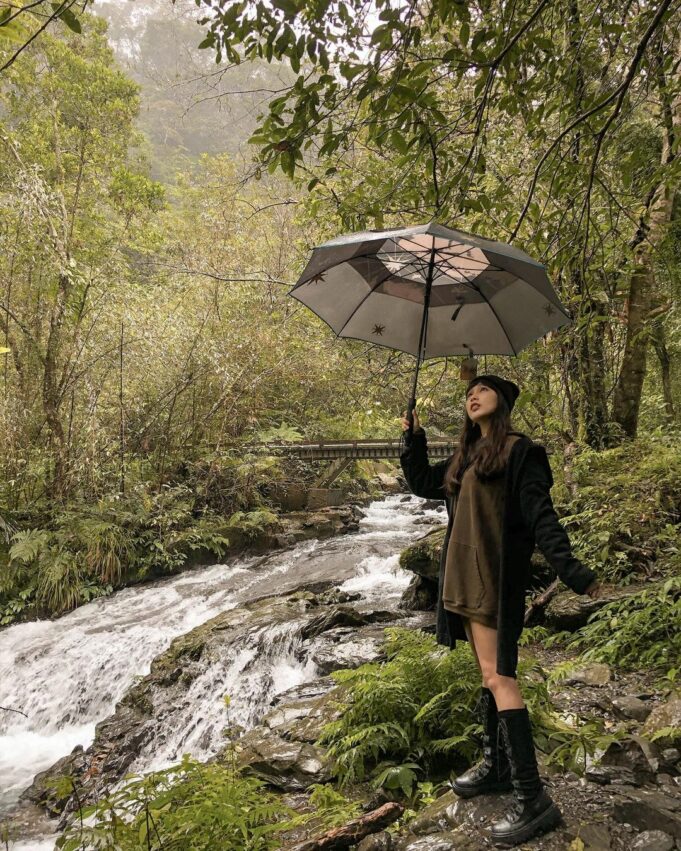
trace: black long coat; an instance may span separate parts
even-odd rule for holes
[[[512,446],[505,472],[505,496],[502,526],[497,621],[497,674],[515,677],[518,657],[517,642],[523,628],[526,595],[529,584],[532,554],[536,544],[561,580],[574,591],[582,594],[597,575],[573,556],[568,536],[556,514],[550,494],[554,481],[545,448],[520,432],[511,432],[522,436]],[[456,496],[450,497],[444,491],[444,474],[452,456],[430,465],[425,430],[405,433],[405,444],[399,460],[410,490],[418,497],[446,500],[448,524],[440,559],[437,601],[436,641],[453,649],[457,639],[467,640],[462,618],[444,608],[442,597],[447,548],[456,507]]]

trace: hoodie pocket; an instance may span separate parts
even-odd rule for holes
[[[479,608],[485,595],[485,588],[480,569],[477,546],[450,539],[448,546],[447,561],[443,591],[443,598],[445,602],[470,609]]]

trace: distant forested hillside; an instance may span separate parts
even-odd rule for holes
[[[109,1],[94,4],[91,11],[109,22],[108,38],[118,63],[141,87],[139,125],[149,145],[153,176],[172,181],[172,170],[185,168],[203,154],[228,153],[238,159],[252,157],[253,149],[245,143],[256,127],[256,115],[273,95],[291,81],[292,75],[286,64],[264,62],[216,66],[212,53],[196,50],[203,37],[203,31],[196,21],[202,15],[195,3],[184,0],[174,3],[157,0],[134,2],[130,0]]]

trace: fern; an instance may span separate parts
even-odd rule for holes
[[[300,817],[265,788],[264,782],[216,764],[202,765],[185,754],[182,762],[167,769],[140,777],[129,777],[124,785],[90,807],[84,807],[78,812],[81,818],[71,823],[56,843],[56,848],[72,851],[83,848],[116,848],[120,851],[136,851],[141,848],[157,851],[183,851],[188,848],[198,851],[212,851],[217,848],[227,851],[274,851],[282,845],[276,836],[281,830],[301,822]]]
[[[427,775],[457,761],[470,761],[476,754],[481,720],[471,713],[481,688],[479,672],[470,649],[461,644],[453,651],[444,650],[437,645],[434,637],[415,630],[388,628],[384,630],[387,661],[368,663],[352,670],[336,671],[330,676],[343,687],[343,698],[336,703],[341,716],[324,726],[317,740],[334,760],[340,787],[345,788],[370,776],[375,783],[388,782],[400,790],[413,789],[419,770]],[[580,720],[578,727],[572,727],[555,714],[543,670],[535,659],[520,659],[518,674],[540,747],[555,761],[583,771],[586,754],[608,739],[601,722],[595,719]]]
[[[61,613],[74,608],[81,600],[81,595],[83,580],[83,569],[74,556],[67,551],[59,550],[51,550],[41,561],[37,589],[37,601],[51,611]]]
[[[29,564],[36,561],[44,550],[50,546],[52,539],[52,533],[46,530],[31,529],[16,532],[12,538],[13,543],[9,552],[9,556],[10,562],[20,562],[24,564]]]
[[[644,667],[668,674],[677,670],[671,666],[681,657],[681,632],[678,628],[681,618],[681,577],[672,577],[656,589],[647,589],[637,594],[608,604],[591,615],[587,624],[578,631],[567,644],[568,648],[585,648],[581,655],[582,660],[604,662],[617,665],[622,668],[635,670]]]

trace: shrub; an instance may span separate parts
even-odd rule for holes
[[[207,512],[196,516],[194,496],[186,486],[174,486],[152,494],[140,486],[122,497],[116,495],[92,505],[78,505],[58,514],[48,528],[24,529],[13,534],[7,560],[0,574],[0,620],[7,623],[32,611],[39,614],[61,614],[94,597],[109,593],[127,581],[169,574],[183,568],[192,550],[203,549],[221,557],[230,541],[223,534],[224,520]]]
[[[477,736],[481,731],[479,719],[472,714],[480,686],[480,676],[472,652],[460,643],[453,652],[439,647],[433,636],[407,629],[386,628],[386,662],[365,664],[353,670],[335,671],[331,676],[343,687],[337,704],[342,711],[340,717],[323,728],[318,740],[335,760],[341,788],[370,776],[376,786],[399,789],[406,795],[410,795],[419,775],[428,775],[450,766],[452,760],[471,761],[479,751]],[[579,770],[584,767],[585,756],[614,738],[605,734],[599,721],[592,720],[575,728],[561,720],[554,711],[543,673],[535,659],[520,659],[518,676],[533,723],[537,746],[548,754],[551,761]]]
[[[83,848],[108,848],[120,851],[137,851],[141,848],[186,851],[272,851],[280,846],[276,836],[294,812],[280,802],[278,797],[264,788],[265,783],[257,778],[245,777],[219,764],[201,764],[185,754],[180,764],[145,776],[128,778],[124,785],[93,805],[79,809],[77,821],[71,823],[55,845],[64,851],[78,851]]]
[[[589,621],[567,643],[568,648],[585,648],[580,657],[585,660],[610,663],[626,669],[652,669],[658,671],[669,679],[674,680],[678,677],[681,654],[681,577],[672,577],[659,586],[605,605],[590,616]]]
[[[679,526],[681,499],[681,456],[678,451],[678,437],[672,434],[652,433],[625,442],[616,447],[600,451],[584,447],[575,460],[573,475],[579,493],[570,502],[570,514],[563,517],[576,553],[605,580],[625,584],[634,580],[637,574],[648,573],[652,563],[658,572],[675,573],[681,543]]]

